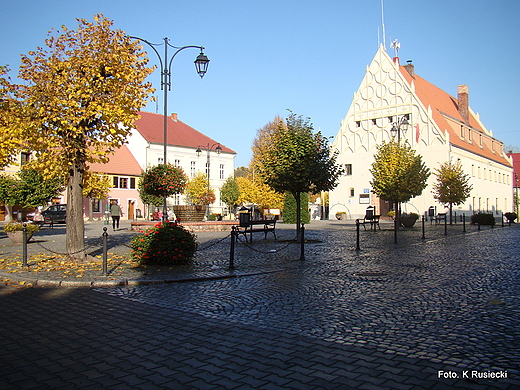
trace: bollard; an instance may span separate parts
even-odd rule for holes
[[[422,219],[422,239],[425,239],[425,218],[423,214]]]
[[[301,248],[300,246],[301,251],[300,256],[300,260],[305,260],[304,250],[305,236],[305,226],[303,223],[301,227],[301,232],[300,236],[301,240]]]
[[[480,220],[479,218],[478,225],[478,229],[480,232],[481,228]]]
[[[447,235],[447,214],[444,219],[445,223],[444,224],[444,235]]]
[[[108,238],[107,227],[103,227],[102,241],[103,243],[103,258],[102,263],[103,261],[102,268],[102,275],[106,276],[108,274],[107,265],[107,260],[108,242]]]
[[[457,222],[457,214],[458,213],[454,212],[454,224],[458,223]],[[451,224],[451,219],[450,222]]]
[[[230,255],[229,266],[229,270],[234,270],[234,260],[235,246],[235,242],[237,238],[237,234],[236,227],[234,226],[232,226],[231,238]]]
[[[360,226],[359,219],[356,219],[356,250],[359,251],[360,249]]]
[[[502,211],[502,227],[504,227],[504,214]]]
[[[463,228],[463,232],[466,232],[465,216],[465,214],[464,212],[462,216]]]
[[[23,223],[23,229],[22,234],[23,238],[22,242],[23,248],[22,247],[23,252],[22,257],[22,265],[23,267],[27,267],[28,266],[27,259],[28,256],[27,251],[27,224],[25,223]]]

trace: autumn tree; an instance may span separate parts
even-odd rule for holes
[[[193,177],[189,179],[186,189],[185,193],[187,202],[192,204],[203,205],[208,205],[214,203],[216,198],[215,193],[213,189],[209,188],[209,181],[207,175],[204,173],[199,171]]]
[[[113,184],[110,180],[110,178],[106,175],[93,172],[87,170],[84,174],[84,178],[83,182],[82,191],[83,196],[90,200],[89,216],[89,220],[93,219],[92,215],[94,203],[96,199],[107,199]]]
[[[255,169],[262,180],[276,191],[281,193],[288,192],[292,193],[296,201],[296,215],[298,239],[300,239],[300,227],[301,217],[300,213],[301,199],[301,193],[325,191],[331,190],[336,187],[338,179],[342,172],[342,168],[336,163],[337,154],[330,152],[327,138],[322,136],[320,132],[315,133],[312,124],[309,119],[304,119],[291,112],[284,122],[279,122],[276,127],[264,137],[256,156]]]
[[[24,118],[26,141],[35,153],[34,165],[46,176],[55,170],[65,172],[67,179],[67,222],[66,249],[70,256],[84,259],[84,229],[82,195],[82,186],[87,163],[106,163],[110,152],[123,145],[134,122],[138,117],[137,113],[146,103],[153,90],[145,78],[154,70],[147,67],[147,59],[137,41],[130,39],[123,31],[114,29],[112,21],[99,14],[94,17],[94,23],[78,18],[78,29],[70,30],[64,26],[59,30],[51,30],[45,42],[45,48],[40,47],[23,56],[19,75],[25,82],[20,88]]]
[[[20,120],[17,114],[20,109],[20,103],[16,98],[17,86],[12,83],[8,75],[9,69],[5,66],[0,66],[0,170],[14,162],[14,157],[22,147],[22,139],[20,129]]]
[[[448,205],[450,213],[450,225],[452,222],[452,209],[453,205],[463,204],[470,195],[473,186],[469,184],[470,176],[464,173],[460,160],[455,163],[448,161],[441,164],[440,167],[435,169],[435,174],[437,179],[437,183],[434,183],[432,192],[435,199],[439,201],[441,204]]]
[[[240,190],[238,184],[233,176],[229,176],[223,184],[220,190],[220,198],[228,207],[230,213],[231,213],[231,209],[237,205],[240,194]]]
[[[419,196],[426,187],[430,171],[423,162],[421,156],[417,154],[408,144],[399,144],[396,140],[392,140],[388,143],[384,142],[378,146],[374,161],[370,170],[373,178],[370,182],[372,188],[372,192],[382,199],[394,203],[396,214],[394,228],[395,242],[397,242],[397,231],[399,224],[399,204],[407,201],[414,197]]]
[[[262,211],[265,209],[271,209],[271,208],[283,210],[284,200],[285,194],[276,192],[274,189],[260,181],[254,182],[248,177],[238,177],[236,179],[240,192],[237,204],[245,204],[250,203],[258,205],[259,210]]]

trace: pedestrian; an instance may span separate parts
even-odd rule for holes
[[[118,206],[117,201],[111,201],[110,211],[112,218],[113,230],[119,229],[120,218],[123,214],[121,209],[119,205]]]
[[[174,220],[175,222],[176,218],[174,211],[169,208],[167,208],[167,214],[168,220],[173,222]]]

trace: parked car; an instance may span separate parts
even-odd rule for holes
[[[45,223],[58,223],[66,221],[66,204],[56,204],[50,206],[41,213],[44,218]]]

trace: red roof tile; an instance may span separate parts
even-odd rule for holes
[[[142,174],[142,170],[138,163],[126,145],[123,145],[120,149],[115,150],[114,154],[109,156],[109,162],[105,164],[97,163],[88,164],[91,171],[99,173],[115,175],[121,175],[138,176]]]
[[[195,148],[210,146],[219,143],[179,120],[175,119],[177,115],[172,115],[167,118],[167,145]],[[138,113],[141,117],[135,123],[135,127],[148,143],[164,144],[164,118],[162,114],[156,114],[142,111]],[[235,154],[237,153],[221,144],[222,152]]]
[[[451,144],[458,147],[505,165],[512,166],[509,162],[501,153],[498,146],[501,142],[497,140],[497,148],[494,152],[486,143],[481,148],[476,137],[473,137],[473,142],[467,142],[460,137],[460,127],[454,128],[447,119],[448,116],[460,122],[464,121],[458,110],[458,99],[450,95],[419,76],[415,73],[413,78],[404,66],[400,66],[401,73],[410,85],[414,82],[416,94],[426,108],[431,107],[433,118],[441,130],[447,130],[449,134],[449,139]],[[470,111],[468,125],[477,133],[490,135],[487,131],[483,129],[480,123]]]

